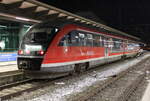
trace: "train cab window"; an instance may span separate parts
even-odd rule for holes
[[[41,43],[46,42],[50,40],[49,38],[50,38],[52,34],[56,33],[55,30],[57,28],[34,28],[26,34],[24,38],[25,41],[27,42],[38,43],[43,42]]]
[[[23,38],[22,44],[21,44],[20,48],[24,50],[26,50],[26,48],[25,46],[28,45],[33,45],[31,46],[40,45],[42,48],[42,50],[46,50],[48,47],[53,38],[56,34],[58,30],[57,28],[43,27],[45,28],[41,27],[42,28],[38,27],[34,27],[32,28],[31,28]],[[34,49],[32,48],[27,48],[29,51],[34,51]]]

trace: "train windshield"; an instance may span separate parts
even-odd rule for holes
[[[56,28],[38,28],[40,27],[36,28],[37,27],[30,29],[24,37],[20,48],[21,48],[21,50],[29,52],[38,51],[42,51],[40,50],[45,51],[47,49],[51,41],[58,31],[58,29]]]
[[[32,29],[28,32],[24,38],[24,41],[28,43],[28,42],[31,43],[39,43],[43,44],[49,42],[52,35],[53,34],[57,32],[59,30],[55,28],[35,28],[33,29]]]

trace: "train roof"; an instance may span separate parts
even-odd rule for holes
[[[108,31],[108,29],[91,26],[83,23],[80,23],[72,21],[67,21],[59,19],[55,19],[57,20],[50,20],[40,23],[36,24],[35,27],[50,27],[48,26],[54,27],[61,28],[66,25],[69,24],[74,24],[79,26],[88,28],[96,30],[101,32],[108,33],[113,35],[127,38],[137,41],[141,40],[140,39],[136,37],[129,35],[123,32],[117,30],[116,32],[116,30],[112,30],[111,27]]]

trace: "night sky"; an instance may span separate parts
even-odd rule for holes
[[[98,18],[102,20],[109,26],[115,28],[133,35],[138,37],[142,38],[142,40],[148,43],[150,43],[150,39],[149,41],[150,35],[150,13],[150,0],[37,0],[46,3],[61,9],[68,11],[72,13],[85,12],[91,12],[95,14]]]

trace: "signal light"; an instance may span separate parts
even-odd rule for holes
[[[26,50],[26,54],[30,54],[30,51],[28,50]]]
[[[41,55],[44,55],[44,51],[42,50],[41,49],[38,53]]]
[[[18,53],[19,55],[23,54],[23,50],[19,50]]]

